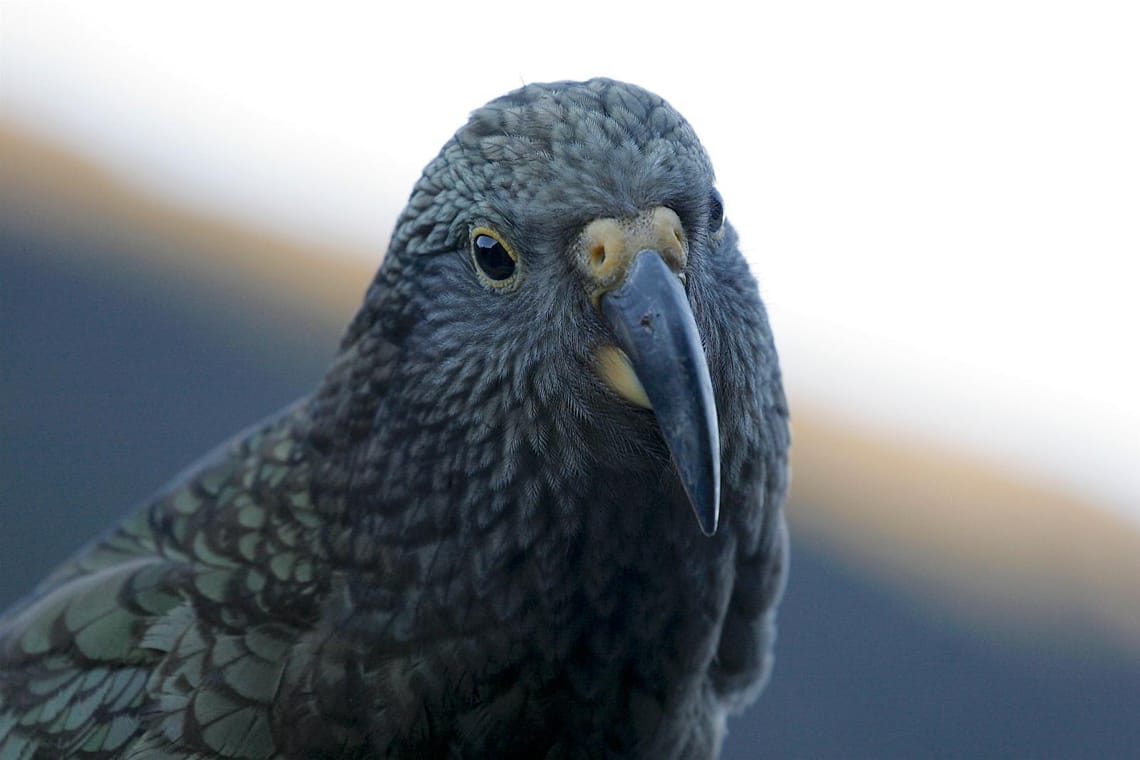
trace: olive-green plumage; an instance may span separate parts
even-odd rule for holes
[[[767,678],[787,551],[781,506],[787,484],[787,413],[767,317],[714,187],[711,164],[688,124],[664,100],[628,84],[596,81],[526,86],[479,109],[424,171],[397,226],[389,251],[325,379],[313,394],[215,452],[124,522],[89,545],[0,618],[0,758],[630,757],[703,758],[718,755],[726,716],[751,702]]]

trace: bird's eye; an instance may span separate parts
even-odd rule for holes
[[[471,248],[474,261],[482,279],[493,287],[505,287],[514,283],[517,267],[517,258],[513,252],[493,230],[481,227],[472,231],[471,238]]]
[[[711,192],[709,201],[708,212],[708,227],[709,233],[714,239],[718,239],[724,235],[725,214],[723,202],[722,198],[719,192],[714,188]]]

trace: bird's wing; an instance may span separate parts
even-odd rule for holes
[[[293,438],[288,419],[283,417],[207,458],[156,500],[57,570],[27,599],[0,620],[0,757],[196,757],[269,758],[274,752],[268,726],[272,702],[293,646],[315,614],[319,586],[305,562],[304,516],[297,517],[305,487],[284,482]],[[287,505],[269,503],[276,498],[290,500]]]
[[[147,700],[146,687],[150,671],[161,655],[137,648],[136,643],[150,621],[179,603],[170,583],[170,574],[179,572],[169,562],[154,556],[137,558],[75,577],[24,604],[0,629],[0,758],[25,758],[84,752],[118,752],[138,730],[139,712]]]
[[[196,610],[194,602],[187,600],[153,623],[146,631],[141,646],[161,656],[148,680],[147,691],[152,706],[144,733],[130,745],[125,758],[190,758],[194,757],[271,758],[276,751],[271,729],[273,704],[281,685],[289,651],[298,634],[291,626],[264,621],[248,626],[218,626],[209,621],[209,616]]]
[[[37,752],[68,756],[269,758],[274,746],[269,731],[270,711],[296,631],[288,626],[268,622],[223,629],[195,609],[195,602],[170,589],[170,575],[183,573],[165,560],[151,558],[117,566],[69,582],[26,608],[4,631],[0,644],[5,649],[0,702],[0,758],[38,757]]]

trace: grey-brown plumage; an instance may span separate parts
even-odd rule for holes
[[[762,304],[719,201],[709,160],[688,124],[660,98],[625,83],[596,81],[527,86],[479,109],[423,172],[398,223],[387,256],[324,381],[314,393],[191,469],[140,511],[68,561],[0,621],[0,758],[640,757],[705,758],[718,754],[726,716],[752,701],[767,677],[787,550],[781,506],[786,487],[787,415],[774,346]]]

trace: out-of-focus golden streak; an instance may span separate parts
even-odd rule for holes
[[[1140,531],[1125,518],[1080,497],[1009,476],[994,464],[925,442],[907,441],[843,425],[807,407],[793,409],[793,481],[790,517],[795,527],[819,537],[836,553],[848,557],[891,584],[933,594],[933,600],[977,618],[1033,629],[1047,640],[1049,630],[1072,639],[1107,636],[1135,651],[1140,651]]]
[[[819,544],[884,581],[972,621],[996,625],[1013,634],[1030,629],[1035,638],[1108,640],[1140,652],[1140,604],[1135,596],[1140,570],[1140,530],[1091,501],[1011,477],[996,463],[971,459],[961,453],[861,430],[798,401],[793,387],[793,487],[789,514],[799,540]],[[307,245],[150,199],[87,160],[0,123],[0,199],[25,222],[109,242],[149,239],[146,246],[124,244],[120,249],[133,268],[160,281],[175,275],[201,287],[219,287],[269,308],[289,310],[326,325],[343,326],[356,309],[383,251],[370,258],[357,251]],[[154,256],[154,250],[178,250],[182,255]]]
[[[19,209],[22,220],[79,236],[88,235],[111,242],[144,239],[168,243],[167,250],[185,252],[156,260],[139,254],[163,249],[163,245],[126,244],[115,250],[144,269],[160,268],[168,277],[171,271],[201,283],[229,290],[238,287],[261,304],[311,312],[314,318],[343,327],[356,309],[374,271],[368,259],[379,263],[384,251],[367,252],[295,242],[266,231],[189,210],[149,197],[84,157],[20,131],[0,120],[0,199],[11,208]]]

